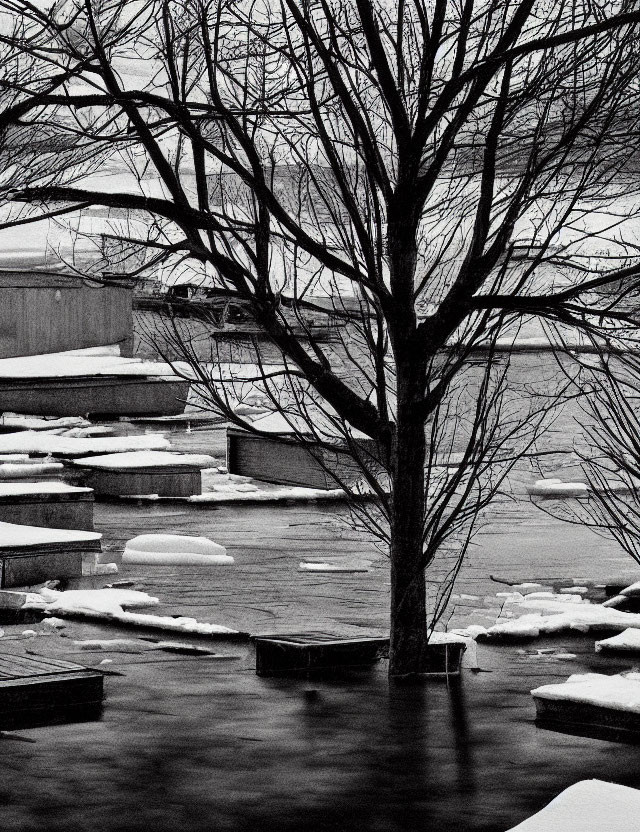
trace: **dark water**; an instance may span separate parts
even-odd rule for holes
[[[466,671],[460,686],[436,680],[420,686],[388,686],[385,665],[336,680],[274,680],[255,677],[251,649],[229,645],[222,650],[242,655],[237,661],[199,660],[161,661],[117,654],[112,665],[125,675],[107,677],[107,700],[102,721],[25,731],[19,735],[36,743],[0,740],[0,804],[3,829],[64,831],[87,830],[198,830],[340,830],[497,832],[511,827],[547,803],[557,792],[580,779],[597,777],[640,787],[640,755],[638,747],[556,733],[535,727],[530,688],[596,665],[591,639],[575,638],[536,642],[535,648],[552,645],[582,654],[575,661],[533,658],[534,648],[480,646],[481,673]],[[611,673],[629,665],[598,657],[597,667]]]

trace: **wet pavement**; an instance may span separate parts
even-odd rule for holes
[[[464,670],[460,685],[436,679],[419,686],[388,686],[386,663],[335,679],[267,679],[255,677],[253,649],[248,642],[208,642],[223,658],[80,650],[73,640],[141,636],[140,632],[71,620],[64,631],[24,638],[23,627],[5,627],[4,648],[56,656],[107,670],[105,707],[100,721],[16,731],[0,736],[0,800],[2,829],[54,832],[140,830],[195,832],[202,830],[300,830],[501,832],[518,823],[576,780],[594,777],[640,787],[640,754],[634,745],[557,733],[536,727],[530,689],[589,668],[612,673],[634,666],[633,657],[621,661],[593,653],[594,636],[565,636],[517,645],[478,645],[479,672]],[[309,505],[204,508],[174,504],[96,503],[96,529],[105,533],[104,550],[117,556],[130,536],[151,531],[207,535],[229,548],[237,563],[228,569],[123,566],[118,577],[161,599],[159,613],[183,614],[253,632],[329,628],[341,633],[385,631],[388,600],[388,574],[386,558],[342,525],[335,506]],[[636,564],[589,531],[550,520],[524,501],[504,501],[491,513],[471,552],[456,588],[454,623],[490,623],[500,608],[496,593],[507,588],[494,581],[600,582],[637,576]],[[369,566],[366,573],[311,574],[297,571],[304,558],[357,562]],[[536,652],[546,646],[577,655],[573,660]],[[28,625],[43,634],[46,625]],[[99,587],[111,579],[91,579]]]

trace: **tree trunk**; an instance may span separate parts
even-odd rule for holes
[[[425,672],[427,638],[426,619],[426,596],[424,572],[422,565],[423,548],[422,543],[425,489],[424,482],[425,447],[424,424],[403,416],[405,408],[398,397],[397,431],[392,480],[393,484],[390,551],[391,565],[390,656],[389,675],[394,678],[416,677]]]

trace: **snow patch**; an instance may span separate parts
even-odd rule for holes
[[[322,573],[335,572],[367,572],[370,570],[365,566],[350,565],[322,562],[300,562],[299,567],[300,571],[318,572]]]
[[[102,454],[140,450],[166,449],[171,445],[162,433],[127,436],[115,436],[92,438],[83,438],[63,436],[35,431],[25,431],[12,434],[0,434],[0,453],[18,453],[73,456],[81,457],[88,454]]]
[[[0,482],[0,497],[29,495],[60,494],[90,494],[94,492],[90,488],[72,486],[62,481],[41,481],[39,482]]]
[[[64,467],[62,463],[57,462],[53,463],[32,463],[16,464],[10,463],[0,464],[0,479],[9,480],[41,475],[58,473],[62,471]]]
[[[607,650],[625,652],[640,652],[640,630],[630,628],[615,636],[595,642],[595,651]]]
[[[486,630],[486,638],[514,637],[537,637],[541,634],[556,633],[569,630],[584,632],[606,629],[623,631],[628,628],[640,629],[640,614],[627,613],[597,604],[573,604],[564,611],[546,615],[534,613],[524,615],[512,620],[500,621]]]
[[[78,590],[58,591],[42,587],[38,595],[33,595],[24,608],[38,609],[64,617],[77,615],[120,624],[207,636],[237,634],[238,631],[219,625],[201,622],[189,617],[158,616],[151,614],[128,612],[127,608],[132,607],[136,608],[154,606],[159,603],[158,599],[140,591],[118,588],[108,588],[96,590]]]
[[[203,468],[207,468],[215,465],[215,459],[211,456],[199,454],[183,454],[166,451],[146,450],[142,450],[87,457],[74,460],[74,464],[97,469],[134,469],[141,468],[187,466]]]
[[[150,361],[137,357],[124,357],[117,355],[93,354],[71,351],[0,359],[0,378],[42,378],[92,376],[131,376],[176,377],[174,370],[168,363]],[[188,365],[181,363],[179,372],[188,371]]]
[[[581,781],[564,790],[539,812],[507,832],[605,832],[631,832],[635,820],[640,814],[640,791],[635,789],[594,779]]]
[[[17,547],[39,546],[45,544],[79,542],[93,542],[101,539],[102,535],[95,532],[76,530],[44,528],[0,522],[0,549],[10,549]]]

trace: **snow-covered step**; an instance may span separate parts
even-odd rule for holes
[[[0,434],[0,454],[35,454],[48,455],[64,458],[82,457],[91,454],[106,454],[144,450],[164,450],[171,445],[162,433],[152,433],[127,436],[81,437],[66,436],[31,430],[12,434]]]
[[[627,733],[640,734],[640,673],[629,672],[610,676],[596,673],[574,674],[562,683],[544,685],[531,691],[536,707],[537,719],[543,723],[551,723],[560,727],[583,726],[589,728],[607,729]]]
[[[121,497],[153,494],[164,497],[187,497],[201,494],[202,490],[201,470],[215,465],[215,459],[206,455],[186,454],[158,451],[141,451],[82,458],[75,460],[74,464],[86,472],[85,483],[93,488],[97,496]]]
[[[101,534],[91,531],[47,528],[0,522],[0,543],[1,587],[12,587],[33,585],[52,579],[67,577],[81,577],[83,558],[92,557],[101,550]]]
[[[170,365],[162,362],[152,362],[110,354],[101,354],[88,350],[0,359],[0,411],[42,416],[131,415],[170,415],[183,412],[189,392],[189,382],[178,376]]]
[[[76,487],[60,481],[27,482],[23,481],[0,481],[0,521],[8,522],[31,526],[82,530],[93,530],[93,513],[94,497],[92,489],[84,487]]]
[[[640,790],[598,780],[584,780],[574,784],[562,792],[536,814],[514,827],[509,832],[606,832],[630,832],[637,827],[637,820],[640,815]]]

